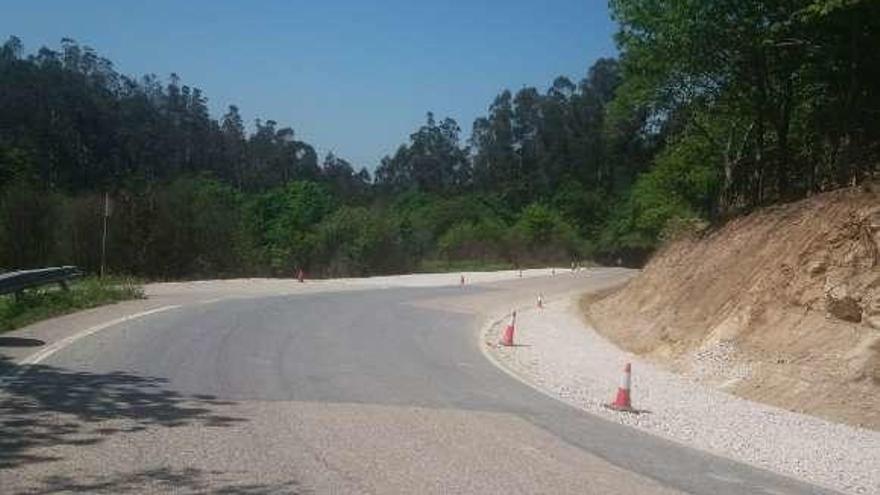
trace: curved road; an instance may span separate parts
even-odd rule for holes
[[[223,300],[204,304],[190,304],[118,325],[82,339],[24,370],[5,362],[18,378],[7,380],[0,395],[0,485],[3,493],[123,492],[230,493],[649,493],[762,494],[831,493],[775,474],[696,451],[590,415],[541,394],[494,367],[480,354],[476,334],[486,312],[507,301],[529,299],[539,289],[550,295],[607,286],[624,276],[618,271],[586,277],[546,277],[458,288],[397,288]]]

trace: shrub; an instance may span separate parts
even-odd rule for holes
[[[517,257],[524,262],[533,261],[557,261],[570,259],[581,254],[579,250],[581,243],[574,227],[566,221],[558,211],[540,203],[532,203],[523,209],[514,227],[513,242],[514,249],[521,255]]]
[[[330,276],[355,275],[367,275],[398,270],[406,266],[406,261],[400,254],[400,242],[395,225],[380,212],[363,207],[343,207],[327,217],[317,226],[315,261],[322,265],[326,274]]]

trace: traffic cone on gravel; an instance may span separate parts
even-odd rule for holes
[[[516,315],[516,311],[513,311],[511,319],[502,336],[501,342],[500,342],[502,346],[514,346],[514,338]]]
[[[627,363],[624,368],[623,377],[614,402],[604,405],[608,408],[616,411],[627,412],[636,412],[631,405],[630,393],[631,375],[631,364]]]

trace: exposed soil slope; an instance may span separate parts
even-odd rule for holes
[[[589,316],[601,333],[628,350],[649,356],[659,362],[741,396],[838,421],[880,430],[880,193],[854,189],[824,194],[796,203],[765,209],[735,220],[701,238],[676,241],[657,254],[642,273],[622,289],[596,301],[584,301]]]

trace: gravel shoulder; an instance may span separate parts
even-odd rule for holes
[[[148,284],[145,291],[149,297],[166,297],[178,295],[216,297],[220,298],[233,297],[245,297],[353,290],[384,289],[403,287],[417,288],[450,286],[459,285],[462,276],[466,285],[491,283],[541,277],[564,272],[562,268],[545,268],[541,269],[512,270],[485,272],[461,272],[414,274],[367,277],[360,278],[308,279],[301,283],[294,279],[251,278],[161,283]]]
[[[517,312],[516,347],[501,347],[496,344],[508,320],[506,315],[495,315],[481,331],[480,344],[488,358],[520,380],[552,396],[590,413],[661,436],[685,445],[773,471],[815,484],[853,494],[880,493],[880,433],[836,423],[741,399],[699,383],[696,379],[668,372],[616,347],[593,330],[578,312],[578,295],[546,299],[542,311],[531,305]],[[605,408],[604,404],[612,400],[620,381],[623,365],[632,362],[632,393],[634,407],[643,412],[637,415],[616,413]]]

